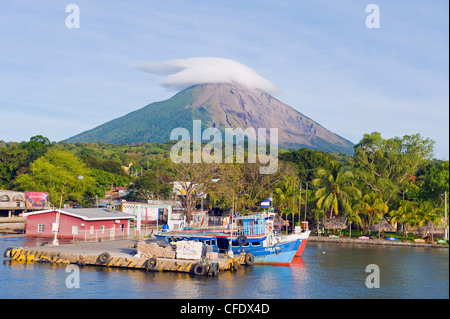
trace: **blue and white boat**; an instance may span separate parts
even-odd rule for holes
[[[301,256],[311,231],[303,231],[295,234],[287,235],[279,235],[274,232],[274,222],[275,214],[270,212],[247,216],[232,218],[232,222],[224,229],[208,230],[197,231],[197,230],[172,231],[160,232],[155,235],[158,238],[163,238],[170,242],[181,240],[191,240],[203,242],[206,246],[211,246],[213,251],[221,253],[230,253],[231,250],[233,254],[250,253],[254,256],[254,262],[260,264],[289,265],[295,256]]]

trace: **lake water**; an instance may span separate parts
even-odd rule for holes
[[[370,246],[308,242],[301,258],[296,258],[293,265],[289,267],[256,265],[252,267],[243,267],[235,273],[221,272],[217,278],[197,277],[182,273],[155,273],[138,270],[129,270],[87,266],[80,268],[80,287],[68,289],[65,281],[72,272],[66,272],[67,265],[35,263],[14,263],[3,257],[4,250],[11,246],[35,245],[35,241],[27,242],[26,237],[0,238],[0,299],[19,298],[62,298],[101,299],[105,298],[188,299],[311,299],[356,298],[397,299],[404,298],[449,299],[449,249]],[[379,288],[367,288],[365,279],[373,273],[366,271],[366,266],[374,263],[379,269]]]

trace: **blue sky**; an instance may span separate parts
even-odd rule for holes
[[[449,34],[448,1],[441,0],[425,1],[283,1],[223,0],[211,1],[123,1],[36,1],[0,0],[0,140],[11,141],[29,140],[32,135],[42,134],[55,141],[59,141],[154,102],[166,99],[177,93],[160,85],[163,77],[138,70],[136,64],[147,61],[160,61],[193,57],[218,57],[239,61],[279,87],[276,97],[336,133],[356,143],[367,133],[378,131],[386,138],[418,133],[436,141],[435,158],[449,159]],[[372,2],[380,7],[380,28],[367,29],[365,8]],[[80,9],[80,29],[66,28],[66,5],[76,3]]]

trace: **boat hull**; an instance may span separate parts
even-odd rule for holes
[[[289,266],[293,259],[297,251],[302,244],[306,240],[300,239],[290,242],[283,243],[270,247],[265,247],[260,249],[260,251],[254,253],[255,261],[256,264],[263,264],[285,266]]]
[[[303,239],[298,249],[295,254],[295,257],[301,257],[304,249],[306,245],[307,241],[307,239]]]
[[[272,245],[266,246],[262,245],[262,239],[261,241],[261,245],[257,245],[249,244],[245,246],[235,245],[236,241],[233,240],[233,244],[232,248],[233,254],[250,253],[254,256],[255,259],[254,263],[259,264],[276,265],[289,266],[295,256],[301,256],[306,244],[309,232],[301,235],[290,235],[277,237],[277,243]],[[216,238],[216,239],[221,238],[228,242],[226,236],[210,234],[208,237],[200,237],[197,233],[177,233],[177,237],[186,240],[192,240],[205,242],[209,239]],[[219,249],[216,242],[216,244],[212,245],[214,252],[223,252],[225,249]],[[170,239],[171,235],[169,234],[160,234],[155,237]],[[248,240],[253,242],[254,239]],[[229,249],[226,247],[225,251]]]

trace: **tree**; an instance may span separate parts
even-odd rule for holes
[[[55,206],[59,206],[60,200],[74,200],[79,202],[83,201],[85,192],[94,183],[94,179],[90,176],[91,172],[77,157],[70,152],[53,149],[50,149],[46,154],[35,161],[29,173],[18,176],[15,182],[15,189],[23,191],[31,191],[48,192],[50,201]],[[83,179],[76,178],[83,175]]]
[[[0,186],[10,189],[12,180],[16,177],[17,173],[24,165],[26,161],[28,154],[27,150],[20,147],[18,143],[11,143],[7,145],[7,147],[0,148]]]
[[[312,211],[314,219],[315,225],[316,225],[317,233],[319,233],[320,219],[325,217],[325,213],[323,209],[313,208]]]
[[[402,200],[397,210],[390,211],[391,218],[392,217],[390,222],[392,226],[399,222],[402,226],[403,231],[406,239],[411,228],[411,227],[418,226],[420,223],[418,212],[418,204],[414,203],[407,200]]]
[[[321,167],[327,169],[331,168],[332,162],[334,161],[332,157],[328,153],[321,151],[317,150],[313,150],[306,148],[299,148],[298,150],[282,153],[280,154],[279,158],[283,161],[292,163],[299,171],[298,176],[302,182],[310,182],[314,177],[317,167]]]
[[[436,206],[442,203],[441,195],[446,191],[448,192],[449,188],[449,161],[437,162],[439,161],[432,161],[424,163],[419,169],[416,175],[416,183],[419,189],[418,194],[419,200],[432,201]]]
[[[388,205],[384,202],[380,194],[373,192],[369,192],[371,193],[365,194],[362,198],[362,202],[360,206],[360,212],[366,216],[366,221],[367,223],[364,228],[368,229],[377,222],[381,220],[388,211],[389,209]]]
[[[128,196],[131,200],[138,201],[146,201],[152,199],[168,198],[172,191],[171,181],[165,172],[158,170],[151,170],[144,172],[144,174],[134,182],[130,188],[130,192]]]
[[[239,210],[240,203],[243,199],[241,197],[246,195],[241,193],[242,189],[240,184],[238,183],[240,172],[241,167],[235,164],[219,164],[219,173],[217,178],[220,179],[220,182],[212,184],[210,189],[208,193],[208,197],[210,202],[213,206],[218,207],[222,209],[229,209],[232,207]]]
[[[444,221],[443,219],[444,219],[439,208],[434,206],[432,202],[428,201],[421,201],[418,205],[418,211],[420,222],[421,223],[417,226],[423,226],[429,222],[431,222],[436,225],[443,225]]]
[[[351,171],[344,171],[342,164],[336,162],[332,162],[331,169],[327,170],[322,168],[317,171],[318,178],[312,180],[312,184],[318,188],[315,193],[315,197],[317,201],[317,208],[331,209],[330,218],[334,212],[337,216],[341,210],[346,212],[351,211],[351,200],[361,196],[360,190],[354,187],[353,174]]]
[[[28,170],[30,163],[45,154],[47,150],[51,145],[50,141],[45,137],[40,135],[31,137],[29,142],[13,143],[5,143],[0,148],[0,188],[11,188],[13,179],[18,175],[26,173]]]
[[[192,213],[196,205],[208,190],[219,174],[219,166],[214,163],[209,164],[207,163],[179,163],[177,164],[173,164],[171,168],[173,174],[174,182],[177,182],[178,190],[180,194],[182,205],[186,212],[186,221],[190,224]]]
[[[434,140],[424,139],[418,134],[410,136],[406,135],[401,138],[397,137],[389,139],[383,139],[380,133],[375,132],[371,134],[365,134],[363,138],[359,143],[355,145],[355,153],[352,160],[357,178],[363,183],[382,196],[384,202],[387,204],[405,188],[408,181],[416,172],[418,167],[422,162],[431,158],[433,151]]]
[[[243,188],[243,193],[248,195],[244,203],[244,208],[251,210],[260,210],[260,203],[268,197],[272,195],[274,189],[281,181],[288,180],[285,184],[285,201],[288,203],[293,201],[291,197],[294,193],[289,190],[289,187],[292,187],[290,180],[295,180],[298,173],[298,170],[289,163],[279,162],[278,165],[278,170],[273,174],[261,174],[259,168],[259,164],[245,164],[243,167],[243,175],[241,181]]]
[[[50,140],[48,138],[41,135],[39,135],[31,137],[29,142],[22,144],[22,148],[28,151],[28,156],[26,160],[23,164],[27,166],[32,162],[34,161],[46,153],[47,149],[51,146]]]
[[[278,206],[283,201],[282,207],[287,208],[287,204],[291,205],[293,192],[282,194],[288,188],[293,186],[292,181],[297,179],[298,171],[291,163],[286,163],[279,161],[277,171],[272,174],[261,174],[258,163],[228,163],[219,165],[219,176],[220,182],[212,184],[208,192],[210,201],[215,205],[223,209],[230,209],[239,212],[248,212],[260,210],[260,203],[264,200],[273,195],[274,201]],[[281,186],[282,182],[287,180],[286,188]],[[276,188],[284,188],[278,191],[280,196],[276,194]]]
[[[346,220],[349,224],[349,237],[351,237],[351,226],[352,224],[356,224],[358,227],[362,226],[363,222],[361,216],[360,217],[360,212],[352,207],[352,209],[351,210],[346,212],[345,214]]]
[[[274,205],[278,207],[279,211],[287,217],[294,214],[297,210],[298,213],[298,201],[299,191],[298,193],[299,183],[298,178],[293,174],[291,175],[286,175],[283,179],[278,182],[274,191],[274,195],[273,200]]]
[[[37,135],[30,138],[30,142],[34,142],[44,146],[48,146],[52,144],[48,138],[41,135]]]
[[[233,195],[236,199],[243,211],[254,211],[260,209],[260,203],[268,197],[272,195],[274,190],[279,182],[287,178],[295,178],[299,172],[291,165],[283,162],[279,162],[277,171],[272,174],[262,174],[260,171],[260,165],[256,163],[236,164],[224,164],[222,171],[220,185],[222,194]],[[287,197],[285,200],[290,201]]]

